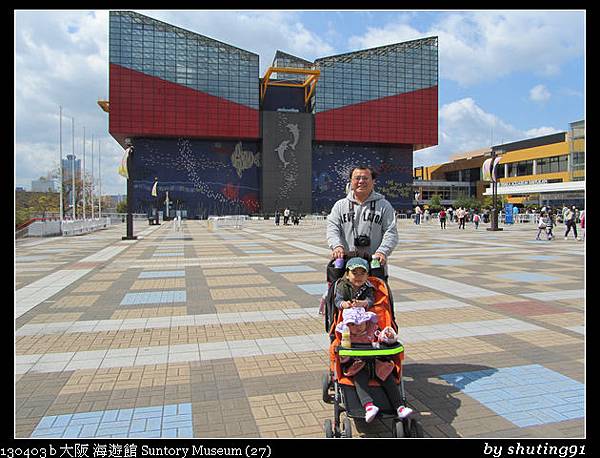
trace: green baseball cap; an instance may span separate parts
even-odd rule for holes
[[[347,261],[346,265],[346,269],[351,270],[351,271],[357,268],[361,268],[368,272],[369,270],[368,262],[364,259],[359,257],[354,257]]]

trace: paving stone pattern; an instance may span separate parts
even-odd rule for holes
[[[204,221],[184,221],[180,233],[168,221],[159,226],[135,225],[136,241],[123,241],[124,224],[80,237],[17,240],[15,255],[15,436],[22,438],[137,438],[324,437],[323,421],[333,418],[333,406],[322,401],[321,380],[328,367],[328,341],[319,311],[319,299],[326,289],[325,265],[328,259],[324,223],[302,220],[299,226],[275,226],[271,220],[247,221],[241,229],[223,228],[211,232]],[[576,438],[585,436],[585,338],[584,243],[572,240],[535,241],[536,227],[518,223],[495,233],[471,226],[463,231],[451,222],[444,232],[435,224],[398,223],[400,242],[390,259],[389,280],[405,352],[403,375],[405,394],[427,437]],[[391,422],[376,419],[371,425],[355,418],[353,431],[358,437],[391,437]]]

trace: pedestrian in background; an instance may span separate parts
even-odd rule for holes
[[[480,217],[478,213],[476,211],[473,216],[473,221],[475,225],[475,229],[478,229],[479,223],[480,221]]]
[[[536,240],[541,240],[540,236],[542,232],[546,233],[548,240],[548,233],[546,232],[548,215],[544,212],[540,217],[538,223],[538,232],[536,236]]]
[[[275,225],[279,227],[281,214],[278,208],[275,213]]]
[[[582,235],[580,239],[580,240],[584,241],[585,239],[585,209],[583,209],[580,214],[580,226]]]
[[[573,229],[574,237],[576,240],[578,238],[577,229],[575,221],[575,212],[576,208],[574,205],[570,210],[568,207],[564,213],[564,220],[566,227],[566,231],[564,237],[566,241],[570,232],[571,228]]]
[[[456,212],[459,224],[459,230],[462,226],[463,231],[465,228],[465,221],[466,213],[463,207],[460,207]]]
[[[553,228],[556,222],[555,220],[556,218],[551,209],[547,212],[547,216],[545,220],[546,228],[547,239],[550,240],[554,239]]]
[[[414,221],[416,225],[419,225],[420,223],[422,211],[420,207],[417,205],[415,208],[415,221]]]
[[[441,229],[446,229],[446,212],[443,207],[440,212],[438,214],[439,222],[440,220]]]

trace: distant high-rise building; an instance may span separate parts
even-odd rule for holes
[[[62,170],[64,189],[64,195],[68,206],[72,204],[72,196],[71,191],[72,187],[73,167],[74,165],[76,188],[81,179],[81,159],[76,159],[75,155],[70,154],[66,156],[66,159],[62,159]]]
[[[32,180],[31,188],[33,192],[57,192],[55,180],[42,177],[37,180]]]
[[[73,163],[74,161],[75,176],[75,180],[78,181],[81,179],[81,159],[76,159],[75,155],[70,154],[66,156],[66,159],[62,159],[62,164],[63,172],[62,170],[63,177],[63,181],[67,181],[70,183],[72,180]]]

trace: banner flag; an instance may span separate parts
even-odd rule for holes
[[[118,168],[118,172],[119,174],[127,179],[129,179],[127,164],[128,157],[131,149],[131,147],[127,148],[125,151],[120,164]]]

